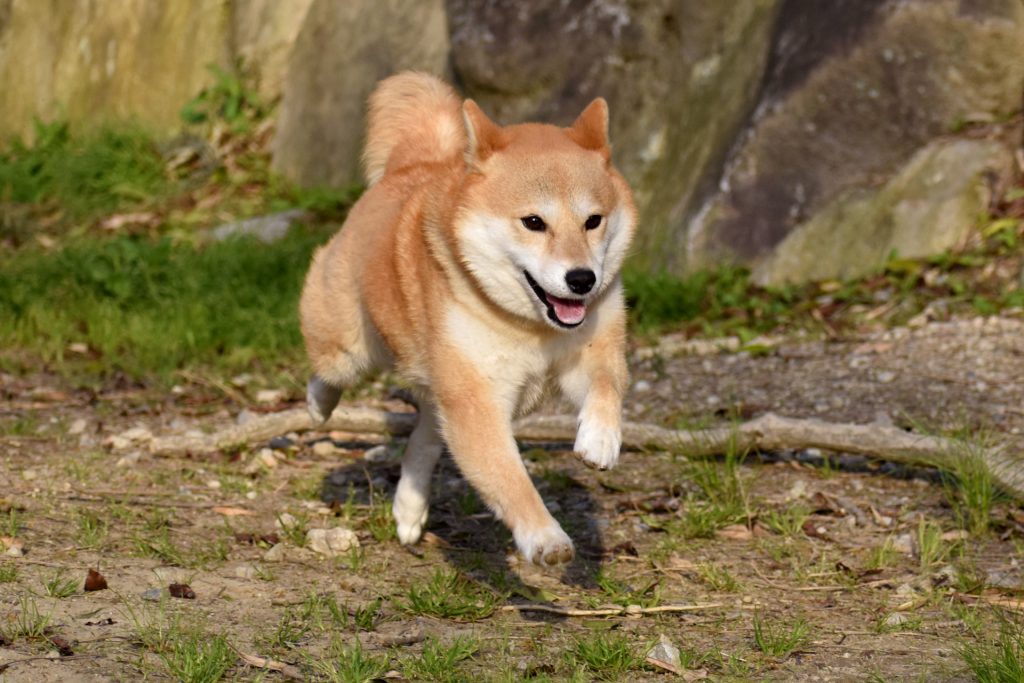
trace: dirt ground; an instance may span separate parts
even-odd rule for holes
[[[0,377],[0,534],[10,548],[0,562],[0,681],[173,680],[173,639],[152,634],[224,636],[233,650],[226,680],[330,679],[324,663],[346,661],[357,642],[363,655],[382,664],[382,677],[412,680],[587,680],[972,681],[959,653],[964,644],[987,639],[1023,590],[1024,514],[1005,502],[995,507],[989,532],[966,534],[936,473],[873,462],[855,455],[810,452],[750,454],[731,479],[729,463],[694,464],[673,453],[628,451],[613,472],[591,472],[559,447],[524,446],[524,457],[546,501],[577,543],[578,557],[567,569],[546,571],[522,565],[514,555],[510,535],[480,504],[447,457],[437,473],[426,542],[408,551],[395,541],[386,506],[398,479],[401,445],[345,434],[304,434],[214,455],[155,458],[145,451],[148,437],[227,425],[242,410],[271,410],[299,400],[298,388],[260,404],[254,386],[190,382],[168,393],[114,381],[98,392],[67,387],[58,377]],[[795,417],[949,430],[1016,443],[1024,426],[1024,324],[1012,317],[945,322],[830,341],[792,339],[752,352],[635,358],[626,418],[684,428],[772,412]],[[304,545],[307,529],[337,527],[355,530],[361,547],[327,559]],[[663,635],[682,650],[681,676],[641,662],[643,655]],[[755,639],[755,624],[780,632],[807,631],[794,647],[773,651]],[[473,655],[430,670],[427,649],[472,642]],[[408,410],[378,382],[356,393],[355,402]],[[570,616],[516,608],[536,604],[585,610],[620,609],[621,614]],[[593,644],[627,643],[626,664],[593,653]],[[109,589],[85,592],[82,583],[90,567],[103,574]],[[170,583],[188,583],[195,599],[168,597]],[[282,673],[240,653],[293,666]],[[739,500],[742,515],[716,514]],[[657,606],[692,606],[688,611],[652,611]],[[921,547],[930,529],[936,546]],[[708,511],[711,521],[687,511]]]

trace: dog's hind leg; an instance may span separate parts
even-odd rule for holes
[[[432,473],[443,450],[443,444],[438,425],[434,406],[428,400],[420,400],[418,423],[411,435],[403,457],[401,476],[396,492],[393,506],[398,538],[402,544],[415,544],[420,538],[428,515],[429,495]]]

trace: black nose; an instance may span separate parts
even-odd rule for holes
[[[592,270],[584,268],[577,268],[567,272],[565,278],[567,284],[572,292],[578,294],[586,294],[592,289],[596,281],[596,275]]]

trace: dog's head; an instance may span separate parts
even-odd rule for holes
[[[628,185],[611,164],[607,133],[608,111],[604,99],[593,101],[568,129],[539,123],[500,127],[490,120],[471,99],[462,107],[468,141],[466,160],[469,168],[454,228],[460,260],[488,297],[505,310],[522,317],[542,321],[559,330],[573,330],[585,321],[588,307],[616,280],[636,226],[636,211]]]

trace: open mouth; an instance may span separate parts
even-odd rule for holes
[[[523,270],[526,280],[540,301],[546,306],[548,318],[560,326],[566,328],[574,328],[582,323],[586,314],[586,305],[583,299],[570,299],[555,296],[545,291],[528,272]]]

